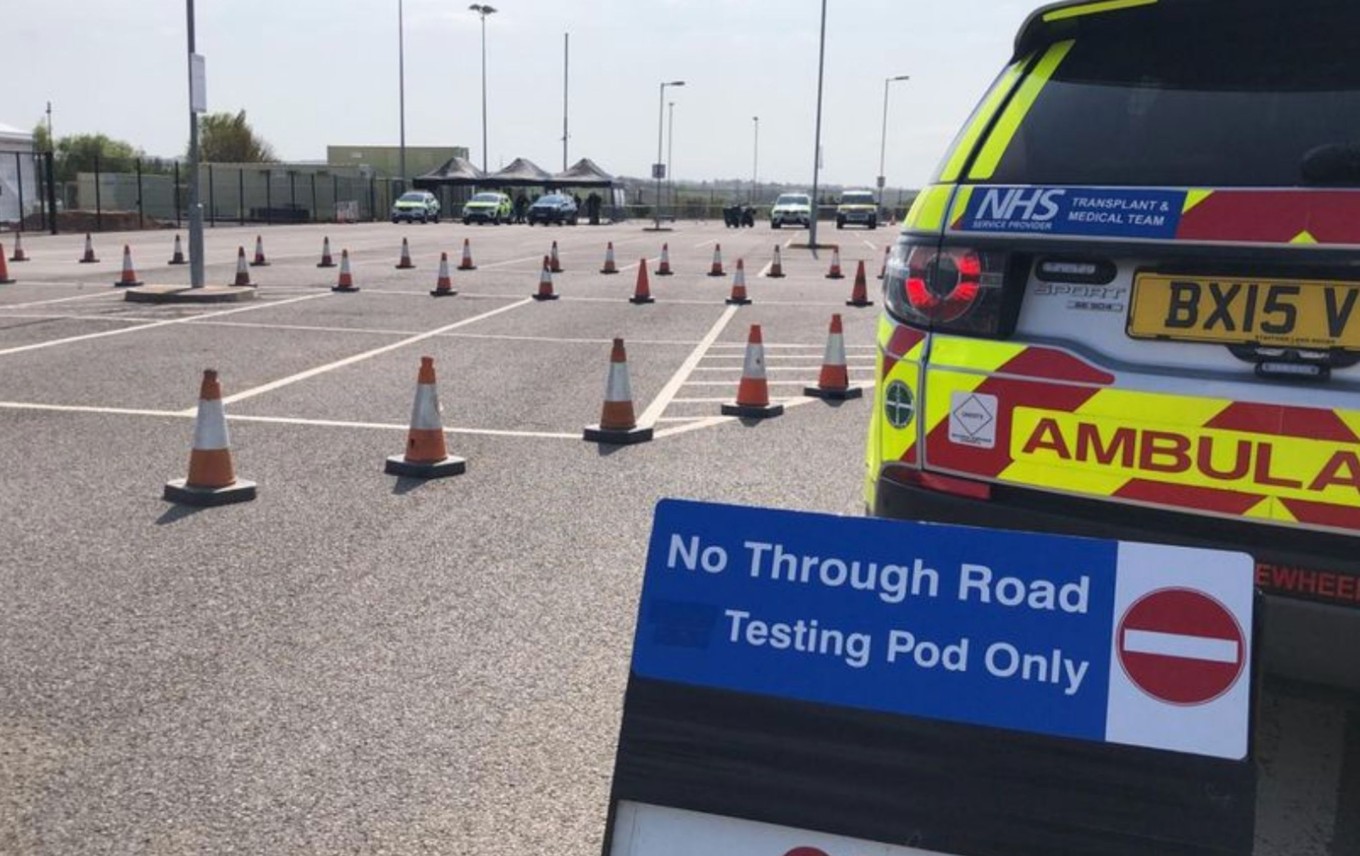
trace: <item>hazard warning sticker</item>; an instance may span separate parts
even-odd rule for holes
[[[963,391],[954,391],[952,395],[948,439],[955,444],[991,450],[995,445],[998,399],[993,395]]]

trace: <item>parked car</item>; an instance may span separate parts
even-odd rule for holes
[[[391,222],[396,223],[403,220],[408,222],[417,221],[422,223],[431,222],[438,223],[440,215],[440,202],[434,194],[427,191],[407,191],[393,203],[391,211]]]
[[[795,193],[786,193],[779,196],[771,210],[771,228],[779,229],[786,224],[794,224],[806,228],[810,226],[812,211],[811,197],[807,194]]]
[[[843,229],[847,224],[862,225],[872,230],[878,227],[878,208],[874,192],[866,190],[844,191],[837,209],[836,224],[838,229]]]
[[[541,197],[530,206],[527,217],[527,222],[531,226],[537,223],[548,224],[548,223],[576,225],[578,221],[578,207],[572,198],[563,194],[548,194]]]
[[[475,195],[463,206],[462,217],[464,224],[479,223],[490,223],[497,225],[503,222],[510,222],[512,218],[512,201],[507,194],[496,192],[483,192]]]

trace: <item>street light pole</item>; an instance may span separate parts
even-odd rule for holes
[[[675,188],[672,167],[674,116],[675,102],[671,101],[668,105],[669,116],[668,121],[666,167],[668,188],[672,213],[674,219],[675,199]]]
[[[889,84],[895,81],[905,81],[910,79],[908,75],[885,78],[884,87],[882,134],[881,138],[880,159],[880,164],[877,177],[878,193],[877,205],[880,210],[882,209],[883,194],[885,186],[885,163]]]
[[[399,59],[399,117],[400,130],[399,171],[404,191],[407,172],[406,155],[406,136],[404,86],[404,21],[403,0],[398,0]]]
[[[188,158],[189,176],[188,188],[190,277],[192,289],[205,287],[203,216],[199,177],[199,136],[198,103],[201,93],[197,93],[195,80],[196,50],[194,0],[186,0],[188,55],[190,94],[190,134]]]
[[[468,9],[479,13],[481,21],[481,63],[482,85],[482,116],[483,172],[488,172],[487,141],[487,100],[486,77],[486,18],[497,11],[494,7],[486,4],[471,4]]]
[[[660,82],[658,129],[658,143],[656,160],[653,167],[655,182],[654,229],[660,231],[660,210],[662,169],[663,139],[665,111],[665,90],[667,86],[677,87],[686,85],[684,81]]]
[[[821,156],[820,136],[821,126],[826,26],[826,0],[822,0],[821,11],[817,97],[814,156],[814,164],[809,232],[809,246],[815,250],[817,243],[817,228],[819,211],[818,196],[818,181]]]
[[[759,120],[759,116],[753,116],[754,132],[753,155],[753,175],[751,193],[751,203],[753,206],[756,202],[758,179],[758,162]]]

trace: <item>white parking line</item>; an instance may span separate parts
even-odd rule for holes
[[[123,291],[103,291],[99,293],[82,295],[70,297],[28,302],[0,307],[7,310],[46,305],[99,298],[105,298],[122,295]],[[52,283],[43,283],[47,286]]]
[[[734,305],[727,306],[722,314],[638,419],[639,425],[650,426],[659,418],[687,380],[690,374],[703,358],[708,349],[717,339],[740,307]]]
[[[329,292],[323,292],[280,301],[258,303],[243,307],[187,317],[171,319],[130,327],[53,340],[0,350],[0,356],[8,355],[77,342],[152,329],[166,326],[186,324],[200,318],[217,317],[284,305],[318,298],[331,296]]]
[[[520,307],[531,302],[531,298],[525,298],[517,302],[477,315],[358,354],[282,378],[244,391],[223,399],[225,405],[250,398],[347,366],[423,341],[441,334]]]

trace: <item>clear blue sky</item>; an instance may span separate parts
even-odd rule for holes
[[[563,33],[571,33],[570,157],[590,156],[611,172],[644,176],[656,154],[659,82],[683,78],[688,86],[666,92],[675,103],[674,172],[681,179],[750,178],[753,165],[753,116],[759,115],[759,169],[761,180],[809,183],[812,171],[819,0],[504,0],[487,22],[490,163],[494,167],[522,155],[553,171],[561,167]],[[983,91],[1008,57],[1015,31],[1039,0],[941,0],[913,3],[878,0],[829,0],[823,121],[824,181],[870,186],[878,168],[884,77],[908,73],[912,80],[891,85],[886,172],[890,186],[920,186]],[[196,0],[200,52],[207,56],[209,109],[247,112],[251,123],[283,159],[324,160],[326,144],[394,144],[398,141],[397,0]],[[30,129],[52,100],[56,134],[103,131],[158,155],[180,154],[187,143],[185,3],[177,0],[45,0],[41,3],[10,3],[5,16],[0,122]],[[407,145],[466,145],[481,163],[479,17],[458,0],[405,0]]]

